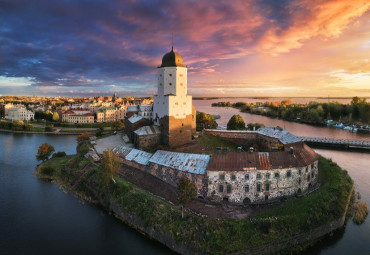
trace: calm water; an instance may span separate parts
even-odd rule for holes
[[[104,213],[100,208],[82,201],[70,194],[64,194],[55,184],[42,181],[32,174],[37,164],[35,156],[38,146],[45,142],[52,144],[57,151],[64,151],[68,154],[74,154],[76,145],[75,136],[16,135],[0,133],[0,254],[117,254],[166,254],[171,253],[166,247],[145,238],[120,222],[113,217]]]
[[[114,254],[172,254],[166,247],[145,238],[118,221],[113,217],[105,214],[100,208],[81,201],[69,193],[65,194],[54,184],[42,181],[32,174],[37,164],[34,156],[39,145],[45,142],[52,144],[57,151],[64,151],[70,154],[75,153],[75,136],[16,135],[0,133],[0,254]],[[333,237],[326,239],[320,244],[310,249],[307,254],[370,254],[370,222],[368,218],[363,225],[358,226],[349,221],[345,230],[337,232]],[[370,204],[370,154],[317,150],[317,152],[336,161],[340,166],[347,170],[356,183],[356,189],[361,192],[363,200]],[[260,122],[266,125],[281,125],[296,135],[319,136],[323,132],[327,132],[327,136],[341,138],[360,138],[353,134],[338,130],[318,128],[300,124],[269,119],[265,117],[247,114],[242,117],[247,121]],[[239,110],[228,108],[210,108],[211,100],[193,102],[198,110],[223,115],[219,121],[220,125],[225,125],[230,117]],[[258,121],[251,119],[258,116]]]
[[[235,114],[241,114],[246,123],[253,122],[258,122],[268,126],[280,126],[294,134],[300,136],[322,137],[342,139],[365,140],[370,141],[370,135],[360,135],[341,130],[323,127],[316,127],[308,125],[274,119],[258,115],[254,115],[246,113],[241,113],[238,109],[223,107],[212,107],[211,104],[219,101],[246,102],[269,101],[267,100],[246,99],[223,100],[194,100],[193,104],[198,111],[205,112],[211,114],[218,114],[222,117],[217,120],[219,126],[225,126],[230,118]],[[309,249],[305,254],[366,254],[370,254],[370,221],[368,216],[364,224],[358,226],[350,220],[344,230],[337,231],[335,235],[322,241],[321,243]],[[316,151],[325,157],[330,158],[343,168],[347,170],[354,181],[356,190],[360,192],[364,201],[370,206],[370,153],[349,152],[317,149]],[[299,99],[301,103],[309,102],[312,99]],[[284,98],[277,100],[275,98],[271,101],[282,101]]]

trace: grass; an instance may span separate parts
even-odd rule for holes
[[[198,139],[196,139],[194,143],[185,145],[174,149],[178,152],[183,152],[194,153],[205,154],[203,153],[209,154],[213,153],[217,151],[217,147],[227,147],[229,152],[230,151],[232,152],[237,150],[238,145],[232,142],[223,139],[218,136],[209,135],[207,134],[202,134],[204,135],[200,135]]]
[[[141,218],[147,226],[165,233],[179,243],[184,244],[191,249],[199,253],[216,254],[224,254],[244,251],[256,247],[274,242],[280,242],[282,238],[309,231],[321,225],[337,219],[344,215],[348,199],[353,186],[353,182],[346,172],[329,160],[319,156],[319,177],[321,188],[305,197],[288,201],[265,212],[246,219],[219,219],[203,218],[187,214],[182,218],[179,208],[120,178],[116,178],[117,185],[108,185],[102,181],[103,171],[97,166],[92,167],[79,182],[75,191],[86,197],[92,196],[89,187],[93,187],[100,197],[113,201],[119,205],[127,212]],[[79,171],[89,160],[68,156],[64,158],[55,158],[44,163],[60,170],[54,171],[54,178],[60,182],[70,186],[74,181]],[[74,159],[78,164],[71,173],[58,174],[62,168],[56,167]],[[211,139],[204,137],[202,142],[209,142],[214,146],[221,146],[217,139]]]
[[[61,129],[60,132],[67,133],[78,133],[91,132],[95,132],[95,130],[75,130]]]

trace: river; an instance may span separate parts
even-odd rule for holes
[[[33,173],[37,164],[35,157],[38,147],[45,142],[52,144],[56,151],[64,151],[68,154],[76,154],[76,136],[50,136],[38,134],[31,135],[21,134],[0,133],[0,254],[35,254],[39,255],[60,254],[97,254],[172,254],[167,248],[157,242],[151,241],[93,205],[82,201],[71,194],[66,194],[55,184],[43,181],[37,178]]]
[[[31,135],[0,133],[0,254],[77,254],[172,254],[170,250],[158,243],[147,239],[93,205],[84,202],[69,193],[65,194],[55,184],[39,180],[33,173],[37,164],[35,156],[38,146],[45,142],[52,144],[57,151],[64,151],[68,154],[74,154],[76,145],[75,136],[61,136]],[[308,250],[306,254],[370,254],[370,222],[368,218],[365,223],[359,226],[349,221],[346,228]],[[362,195],[362,200],[370,204],[370,154],[338,151],[315,150],[322,155],[331,158],[343,168],[347,170],[355,182],[356,188]],[[345,131],[314,127],[296,123],[270,119],[262,116],[243,114],[243,118],[248,122],[258,122],[268,125],[279,125],[298,135],[313,136],[320,136],[324,131],[326,136],[330,137],[354,139],[369,139]],[[225,125],[230,117],[240,111],[230,108],[213,108],[209,105],[216,100],[194,100],[194,105],[198,110],[223,116],[218,121],[220,125]]]

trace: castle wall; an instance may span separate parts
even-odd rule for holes
[[[287,197],[306,192],[311,187],[316,185],[318,181],[318,162],[317,160],[312,164],[304,167],[264,170],[228,171],[207,171],[208,183],[208,189],[207,196],[211,201],[220,202],[225,199],[232,203],[240,204],[257,203],[262,203],[267,201],[265,200],[275,200],[283,197]]]

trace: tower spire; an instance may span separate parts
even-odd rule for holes
[[[172,52],[173,50],[173,31],[172,33]]]

